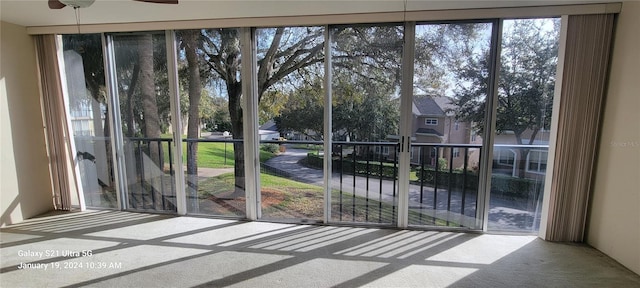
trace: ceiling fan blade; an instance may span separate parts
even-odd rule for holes
[[[151,3],[166,4],[178,4],[178,0],[133,0],[135,1]]]
[[[48,5],[50,9],[60,9],[65,7],[66,5],[57,0],[48,0]]]

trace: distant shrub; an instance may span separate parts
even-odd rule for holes
[[[261,146],[260,144],[260,149],[264,151],[266,151],[272,153],[277,153],[279,150],[279,145],[275,144],[262,144]]]
[[[315,152],[308,152],[306,158],[302,159],[302,164],[309,167],[319,169],[323,169],[323,157],[315,154]]]

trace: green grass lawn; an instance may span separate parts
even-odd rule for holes
[[[233,173],[227,173],[214,177],[208,178],[199,182],[198,190],[200,195],[215,195],[233,190],[234,188],[235,178]],[[317,186],[292,180],[285,178],[276,176],[266,173],[261,173],[261,178],[260,180],[262,188],[273,189],[299,189],[312,190],[313,192],[322,193],[322,188]]]
[[[234,168],[234,147],[233,143],[207,142],[198,143],[197,161],[198,167],[211,168]],[[264,162],[271,158],[276,156],[276,154],[266,151],[260,149],[260,161]],[[186,164],[187,148],[187,143],[182,143],[182,147],[183,163]],[[163,149],[165,160],[169,157],[168,143],[163,141]],[[163,135],[162,138],[167,138],[172,137],[169,135]]]

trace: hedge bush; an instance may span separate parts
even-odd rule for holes
[[[493,175],[491,183],[492,190],[492,194],[496,195],[500,195],[507,198],[525,198],[536,197],[542,193],[544,184],[539,181],[528,179],[508,176],[500,175]]]
[[[396,169],[392,163],[382,163],[382,168],[379,162],[370,162],[367,169],[367,161],[356,161],[355,170],[356,175],[365,175],[387,178],[393,178],[397,175]],[[354,174],[354,162],[350,159],[345,159],[342,161],[338,158],[333,158],[332,163],[334,171],[341,171],[346,174]],[[323,157],[310,152],[302,163],[312,168],[323,169]]]
[[[535,180],[502,175],[492,175],[491,184],[492,195],[498,195],[507,198],[527,198],[539,195],[542,191],[544,185]],[[438,186],[443,187],[448,187],[450,178],[453,181],[452,186],[457,189],[461,189],[465,175],[461,170],[454,170],[452,174],[446,171],[438,171]],[[435,185],[435,170],[428,168],[421,172],[421,170],[416,171],[416,175],[419,181],[424,181],[425,184],[431,185]],[[474,172],[467,172],[466,177],[466,189],[477,189],[479,181],[479,176]]]
[[[462,189],[463,182],[466,185],[466,189],[477,189],[479,181],[478,175],[474,172],[469,171],[465,174],[460,170],[454,170],[452,174],[447,170],[439,170],[437,174],[438,186],[443,187],[448,187],[450,179],[452,181],[451,186],[456,189]],[[424,181],[425,184],[435,185],[436,174],[434,169],[427,168],[423,170],[417,170],[416,175],[419,181]]]
[[[279,152],[279,146],[280,145],[271,143],[269,144],[261,144],[260,146],[260,150],[266,151],[271,153],[275,153]]]
[[[385,178],[395,178],[397,174],[397,168],[393,166],[381,164],[378,162],[375,164],[370,163],[367,167],[367,162],[357,161],[355,164],[355,175],[364,175],[375,176]],[[335,170],[340,170],[344,173],[349,174],[354,174],[354,165],[353,161],[341,161],[338,159],[334,159],[332,164]]]
[[[319,169],[323,169],[323,157],[315,154],[315,152],[309,152],[306,158],[302,160],[302,163],[307,166],[310,167]]]

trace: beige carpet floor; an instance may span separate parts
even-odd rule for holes
[[[640,287],[640,277],[598,251],[585,245],[549,243],[532,236],[521,236],[402,230],[333,226],[318,226],[173,216],[115,211],[91,211],[38,217],[0,230],[0,287],[318,287]]]

